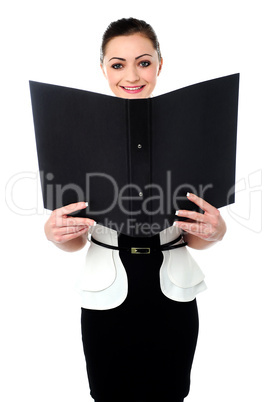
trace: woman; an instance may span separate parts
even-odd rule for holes
[[[76,251],[85,246],[88,240],[88,233],[92,236],[82,283],[82,329],[83,343],[91,394],[96,402],[145,402],[149,401],[182,402],[188,394],[190,385],[190,375],[198,334],[198,316],[196,300],[196,294],[205,289],[204,276],[184,245],[184,240],[190,248],[204,249],[222,239],[226,231],[226,226],[218,210],[194,194],[188,194],[188,198],[203,210],[204,214],[182,210],[176,213],[189,220],[176,223],[159,234],[148,238],[132,238],[96,224],[91,219],[67,217],[70,213],[86,207],[86,203],[80,202],[53,211],[45,226],[46,237],[65,251]],[[130,18],[120,20],[110,24],[103,37],[101,52],[101,68],[113,93],[118,97],[132,99],[147,98],[151,96],[162,68],[163,62],[157,37],[151,26],[142,21]],[[134,255],[128,252],[128,248],[133,247],[149,247],[156,251],[149,254]],[[174,249],[168,246],[169,242],[176,244]],[[183,230],[183,239],[179,236]]]

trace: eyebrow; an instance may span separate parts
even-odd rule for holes
[[[112,57],[109,61],[113,60],[114,59],[124,61],[126,61],[126,59],[118,57]],[[144,56],[148,56],[153,57],[152,55],[148,54],[143,54],[139,56],[134,59],[137,60],[142,57]]]

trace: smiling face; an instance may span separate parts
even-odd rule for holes
[[[138,33],[127,36],[118,36],[112,39],[108,42],[102,66],[101,67],[111,89],[116,96],[129,99],[146,98],[150,97],[155,87],[157,79],[162,67],[162,58],[159,62],[158,54],[150,39]]]

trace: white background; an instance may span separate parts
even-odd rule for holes
[[[90,401],[80,334],[80,307],[75,285],[86,250],[72,254],[62,252],[45,240],[43,225],[47,217],[42,209],[28,81],[33,80],[90,90],[110,94],[99,67],[99,50],[102,33],[111,21],[131,16],[147,20],[158,34],[164,59],[164,66],[155,95],[198,82],[238,72],[241,74],[239,107],[236,204],[221,210],[228,226],[228,232],[224,240],[212,249],[193,253],[206,275],[208,290],[198,297],[200,320],[200,336],[192,374],[192,387],[187,402],[266,401],[266,343],[267,335],[266,314],[266,216],[262,206],[266,203],[266,164],[267,104],[266,9],[264,1],[175,1],[153,2],[136,0],[132,2],[75,0],[11,1],[2,3],[0,12],[1,56],[0,94],[1,98],[1,266],[0,289],[1,327],[0,360],[1,378],[0,399],[5,402]]]

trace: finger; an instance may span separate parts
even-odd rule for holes
[[[196,223],[180,222],[176,222],[176,226],[177,226],[188,233],[190,233],[194,235],[201,235],[207,237],[210,235],[212,229],[211,225],[204,224],[200,223],[201,224]]]
[[[198,233],[188,230],[187,229],[184,233],[185,235],[188,234],[192,235],[196,237],[204,240],[208,241],[212,240],[210,238],[210,235],[208,234]]]
[[[203,199],[199,197],[192,193],[188,193],[187,196],[187,198],[201,208],[202,210],[211,214],[214,214],[217,209],[213,206],[207,202]]]
[[[95,223],[95,221],[89,218],[81,218],[67,217],[63,216],[62,219],[59,220],[59,225],[57,225],[61,227],[74,226],[88,226],[86,227],[93,226]]]
[[[56,234],[58,236],[64,236],[70,234],[76,233],[84,230],[88,230],[90,228],[87,225],[85,226],[65,226],[57,229]]]
[[[77,228],[76,227],[76,231],[72,233],[68,233],[60,234],[59,233],[54,237],[54,241],[57,243],[64,243],[79,237],[87,233],[88,229],[88,227],[85,228],[77,230]]]
[[[72,234],[68,234],[63,237],[65,243],[66,242],[72,240],[81,236],[86,233],[88,229],[82,229],[77,232]]]
[[[206,223],[207,222],[207,218],[204,214],[196,212],[197,211],[179,210],[177,212],[176,210],[176,215],[180,217],[180,216],[186,218],[187,218],[193,221],[197,221],[199,222]]]
[[[88,218],[81,218],[69,217],[68,215],[74,212],[78,211],[87,207],[89,203],[83,202],[79,202],[77,203],[73,203],[57,209],[54,212],[55,223],[54,221],[55,226],[63,226],[79,224],[89,225],[93,225],[94,221]],[[81,219],[75,223],[75,221],[68,221],[67,223],[66,219]]]
[[[85,209],[88,205],[88,203],[84,202],[76,202],[78,203],[73,203],[60,208],[56,210],[57,214],[57,215],[61,216],[66,215],[68,215],[74,212],[78,211],[82,209]]]

